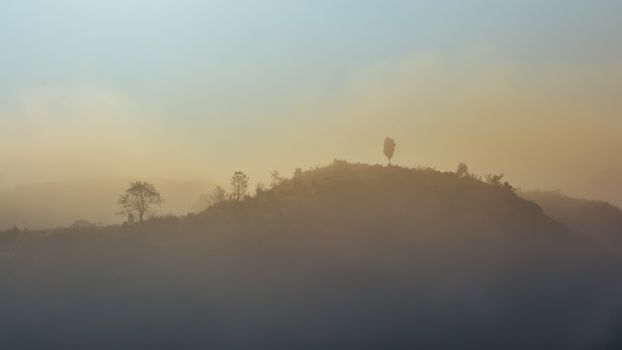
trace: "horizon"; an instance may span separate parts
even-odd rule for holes
[[[199,180],[150,179],[138,179],[126,177],[98,177],[87,179],[72,179],[55,182],[43,182],[20,187],[0,189],[0,206],[5,212],[0,215],[0,233],[3,228],[21,228],[26,231],[56,230],[69,227],[76,222],[91,223],[100,226],[118,225],[126,219],[118,213],[118,198],[135,183],[143,182],[153,186],[163,201],[149,211],[149,217],[154,219],[171,216],[182,219],[206,212],[214,205],[214,194],[218,188],[223,191],[223,196],[228,196],[236,190],[232,187],[234,176],[226,183],[216,183]],[[578,197],[560,190],[525,189],[507,181],[504,173],[492,174],[481,174],[469,168],[467,163],[461,163],[457,170],[446,171],[431,167],[422,166],[410,167],[395,164],[386,158],[384,164],[378,163],[374,164],[335,159],[330,163],[319,165],[306,169],[296,168],[291,175],[276,173],[282,181],[294,181],[300,174],[311,173],[345,165],[352,167],[397,169],[441,175],[452,174],[459,177],[467,176],[471,181],[509,188],[522,199],[541,205],[540,201],[532,199],[544,195],[552,195],[556,200],[578,203],[585,201],[594,207],[606,203],[611,205],[622,216],[622,210],[614,204],[597,198]],[[242,199],[258,199],[262,193],[274,190],[274,173],[270,181],[252,181],[245,172],[236,172],[246,177],[247,184]],[[53,206],[41,205],[48,202],[56,202]],[[498,180],[490,180],[496,176]]]

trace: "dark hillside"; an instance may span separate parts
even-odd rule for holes
[[[622,247],[622,210],[615,206],[605,202],[574,198],[555,192],[524,192],[521,196],[536,203],[542,207],[547,215],[570,228],[579,232],[583,233],[604,244],[612,248],[618,248]]]
[[[130,226],[62,230],[31,233],[4,233],[0,239],[0,311],[0,339],[11,348],[168,349],[175,348],[220,349],[576,349],[615,348],[620,324],[620,260],[583,235],[569,229],[545,215],[540,207],[508,190],[453,173],[353,164],[337,161],[332,165],[308,171],[252,198],[221,203],[200,214],[181,218],[161,218]]]

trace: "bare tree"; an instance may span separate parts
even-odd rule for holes
[[[384,154],[388,159],[388,164],[391,165],[391,160],[393,156],[395,151],[396,145],[395,141],[391,138],[387,137],[384,142],[384,151],[383,149]]]
[[[248,187],[249,178],[246,174],[241,171],[236,171],[233,176],[231,180],[232,191],[230,194],[230,199],[235,200],[242,200],[246,196]]]
[[[118,202],[122,209],[118,214],[128,215],[128,217],[137,216],[141,223],[144,219],[144,215],[150,211],[153,207],[161,204],[163,200],[160,194],[156,189],[155,186],[147,182],[137,181],[130,184],[130,187],[126,190],[124,194],[120,195]]]

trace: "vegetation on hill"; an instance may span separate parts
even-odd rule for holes
[[[619,300],[621,259],[584,236],[546,216],[540,206],[521,198],[500,181],[487,183],[474,176],[432,170],[335,162],[328,166],[298,172],[291,180],[275,175],[272,187],[258,192],[256,196],[216,201],[205,211],[191,216],[154,218],[138,224],[85,229],[77,227],[47,232],[3,234],[0,239],[0,274],[5,276],[0,287],[0,339],[27,348],[47,347],[105,349],[163,348],[276,349],[398,349],[431,348],[575,349],[617,346],[622,311]]]

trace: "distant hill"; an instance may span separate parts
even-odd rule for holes
[[[312,169],[243,201],[224,201],[197,215],[153,219],[133,226],[83,227],[27,233],[5,232],[0,239],[0,311],[0,337],[7,344],[17,344],[23,348],[54,348],[125,349],[143,348],[232,349],[615,349],[621,345],[622,311],[619,294],[622,289],[620,257],[588,238],[545,215],[541,207],[505,188],[474,179],[427,169],[375,166],[337,161],[328,166]]]
[[[614,241],[622,243],[622,210],[615,206],[605,202],[573,198],[557,192],[545,192],[536,191],[522,193],[521,196],[536,203],[542,207],[547,215],[570,228],[583,233],[590,235],[606,244],[610,244]]]
[[[117,198],[127,188],[129,183],[136,180],[128,178],[97,178],[36,184],[5,189],[0,189],[0,231],[15,225],[32,229],[42,229],[68,226],[80,219],[94,223],[104,225],[122,222],[124,219],[114,214],[118,211]],[[154,183],[166,200],[158,211],[164,214],[184,215],[191,211],[192,206],[196,203],[200,195],[209,191],[212,187],[207,183],[192,181],[155,180]]]

